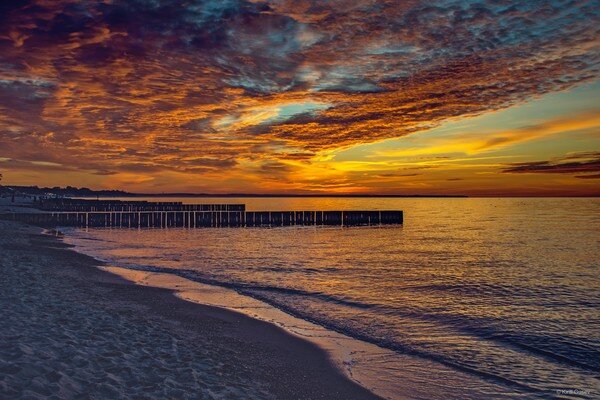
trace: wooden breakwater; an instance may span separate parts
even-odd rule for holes
[[[44,199],[40,200],[35,204],[36,208],[46,211],[128,211],[138,211],[245,211],[245,204],[184,204],[181,202],[160,202],[138,201],[104,200],[95,200],[59,198],[55,199]]]
[[[65,199],[53,199],[49,201],[42,201],[38,206],[45,212],[29,213],[1,213],[0,219],[19,221],[37,225],[48,226],[98,227],[115,228],[173,228],[177,227],[190,228],[213,227],[267,227],[290,226],[357,226],[403,224],[403,212],[394,210],[376,211],[246,211],[244,204],[185,204],[174,202],[161,203],[155,202],[79,200]]]
[[[266,227],[289,226],[318,226],[323,225],[338,226],[386,225],[403,223],[403,211],[132,211],[64,211],[60,212],[22,213],[0,213],[0,219],[18,221],[36,225],[51,226],[98,227],[131,228],[161,228],[182,227],[189,228],[212,227]]]

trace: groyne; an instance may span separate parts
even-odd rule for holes
[[[103,227],[120,228],[161,228],[244,227],[311,226],[327,225],[332,226],[359,226],[403,224],[403,212],[396,210],[362,210],[322,211],[314,210],[292,211],[246,211],[244,204],[184,204],[176,202],[161,203],[157,202],[115,201],[59,199],[43,200],[36,206],[45,212],[27,213],[1,213],[0,218],[47,226]]]

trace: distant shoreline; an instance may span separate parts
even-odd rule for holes
[[[371,195],[337,194],[234,194],[203,194],[181,193],[149,194],[130,193],[126,195],[110,196],[99,196],[102,197],[196,197],[200,198],[209,197],[220,197],[243,198],[467,198],[467,195]],[[94,196],[77,196],[80,197],[96,197]]]
[[[180,192],[158,193],[133,193],[120,190],[95,190],[87,188],[79,188],[70,186],[64,187],[47,187],[12,185],[0,185],[0,195],[5,197],[14,195],[37,196],[53,196],[83,198],[114,198],[125,197],[138,198],[142,197],[157,198],[173,198],[177,197],[200,198],[324,198],[415,198],[419,199],[432,198],[550,198],[600,198],[600,193],[586,194],[516,194],[509,195],[505,194],[479,194],[475,195],[465,194],[403,194],[327,193],[209,193],[192,193]]]
[[[88,198],[101,197],[199,197],[242,197],[247,198],[251,197],[266,198],[361,198],[465,198],[469,195],[421,194],[352,194],[348,193],[342,194],[313,193],[293,194],[263,193],[187,193],[183,192],[157,193],[133,193],[120,190],[94,190],[87,188],[80,188],[68,186],[64,188],[58,187],[20,186],[16,185],[0,186],[0,194],[6,195],[21,194],[32,196],[40,196],[53,195],[67,197],[84,197]]]
[[[484,198],[600,198],[600,195],[522,195],[423,195],[391,195],[377,194],[371,195],[349,194],[203,194],[181,193],[149,194],[132,193],[120,195],[89,195],[85,196],[81,195],[67,196],[65,197],[91,198],[92,199],[97,197],[106,198],[122,198],[126,197],[139,198],[180,198],[184,197],[191,198],[405,198],[410,199],[445,198],[449,199]]]

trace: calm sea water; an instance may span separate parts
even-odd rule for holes
[[[68,233],[73,240],[97,256],[124,267],[165,271],[207,283],[225,286],[265,301],[292,314],[381,347],[427,359],[506,388],[506,395],[548,398],[597,398],[600,382],[600,199],[578,199],[480,198],[458,199],[273,198],[177,199],[186,202],[215,202],[246,203],[249,210],[402,209],[406,213],[404,226],[343,228],[318,227],[191,229],[111,229],[78,230]]]

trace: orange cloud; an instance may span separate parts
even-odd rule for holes
[[[386,181],[382,171],[399,167],[384,159],[368,162],[326,165],[333,152],[359,145],[408,135],[435,127],[449,120],[501,109],[537,96],[592,81],[598,77],[598,11],[591,4],[549,5],[542,20],[528,1],[516,2],[509,7],[488,0],[443,5],[422,1],[336,1],[325,4],[313,1],[152,1],[89,2],[29,0],[2,4],[0,23],[0,156],[28,164],[27,169],[35,168],[35,162],[55,163],[68,170],[102,176],[104,185],[136,185],[147,189],[201,184],[197,188],[238,188],[249,182],[260,187],[295,190],[365,190],[369,188],[351,179],[366,179],[351,172],[369,171]],[[551,121],[546,125],[496,133],[481,133],[452,143],[432,140],[428,149],[407,149],[413,156],[458,151],[470,154],[598,123],[591,114],[582,121]]]

